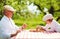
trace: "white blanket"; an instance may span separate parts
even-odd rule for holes
[[[60,39],[60,33],[48,33],[36,32],[31,32],[27,31],[23,31],[21,32],[17,35],[16,39],[51,39],[49,38],[53,39],[51,38],[56,39]]]

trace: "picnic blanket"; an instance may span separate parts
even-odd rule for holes
[[[30,32],[27,30],[25,30],[21,32],[17,35],[16,39],[60,39],[60,33],[48,33],[36,32]]]

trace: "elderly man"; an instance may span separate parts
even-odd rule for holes
[[[14,8],[8,5],[5,5],[4,8],[4,15],[1,20],[0,23],[0,39],[9,39],[17,35],[22,29],[26,28],[26,25],[25,24],[21,27],[20,28],[16,26],[12,19],[11,19],[14,13],[13,12],[15,11]]]

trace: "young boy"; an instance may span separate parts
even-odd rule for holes
[[[43,26],[39,26],[36,28],[36,32],[40,32],[38,31],[43,32],[41,31],[45,32],[43,31],[50,32],[60,32],[60,24],[54,20],[52,15],[51,14],[47,14],[43,17],[43,21],[47,22],[46,23],[46,26],[44,28]]]
[[[44,28],[47,32],[60,32],[60,28],[59,30],[60,26],[59,23],[54,20],[52,15],[51,14],[47,14],[43,17],[43,21],[47,22],[46,23],[46,26],[42,28]]]

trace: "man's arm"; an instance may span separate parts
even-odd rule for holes
[[[16,30],[20,29],[21,30],[25,29],[27,26],[27,24],[23,24],[23,25],[19,27],[16,25],[15,26]]]
[[[15,32],[17,33],[11,34],[11,37],[13,37],[17,35],[19,33]]]
[[[18,30],[17,30],[17,32],[13,34],[11,34],[11,37],[17,36],[16,35],[20,32],[22,31]]]
[[[27,24],[23,24],[22,27],[19,28],[19,27],[15,25],[15,27],[17,30],[17,32],[13,34],[11,34],[11,37],[14,37],[15,36],[20,32],[27,27]]]

